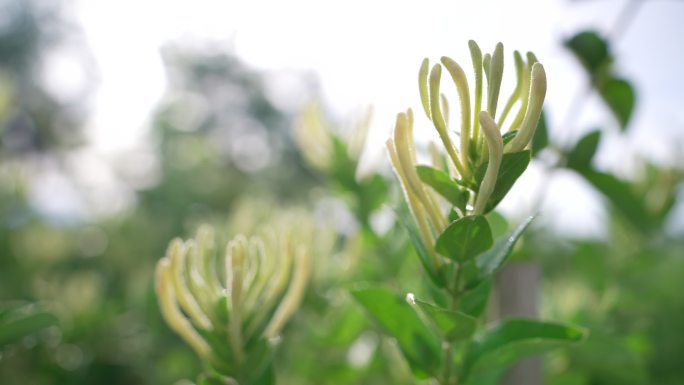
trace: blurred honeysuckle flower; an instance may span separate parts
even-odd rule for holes
[[[213,229],[208,226],[200,227],[195,238],[185,241],[176,238],[169,245],[166,256],[158,262],[156,273],[156,290],[162,314],[169,326],[180,336],[217,372],[240,383],[251,383],[252,369],[257,366],[261,368],[269,366],[268,358],[269,340],[275,338],[299,306],[309,281],[312,269],[311,245],[314,229],[311,219],[301,214],[290,214],[269,225],[262,225],[260,230],[250,237],[238,235],[228,242],[224,250],[218,249]]]
[[[483,55],[475,41],[470,41],[469,46],[474,74],[474,88],[470,87],[464,70],[457,62],[445,56],[431,68],[427,57],[421,64],[418,78],[420,98],[424,112],[432,122],[440,138],[442,148],[429,147],[433,166],[417,165],[413,133],[414,117],[411,109],[398,114],[393,134],[387,142],[387,149],[395,172],[399,179],[410,211],[417,226],[417,231],[435,269],[443,263],[434,248],[436,239],[454,219],[484,214],[495,207],[525,168],[530,158],[529,148],[540,116],[546,91],[546,79],[544,68],[532,53],[528,53],[525,60],[519,52],[514,52],[516,85],[501,109],[499,99],[504,71],[504,49],[500,42],[492,53]],[[440,90],[443,67],[454,82],[459,100],[460,113],[459,128],[455,134],[449,127],[449,102]],[[485,81],[487,85],[486,95],[483,91]],[[452,208],[446,211],[444,202]]]
[[[339,129],[326,118],[318,103],[312,102],[305,105],[298,117],[295,127],[295,141],[306,162],[313,168],[323,172],[335,172],[334,168],[345,167],[343,163],[352,162],[355,169],[357,179],[362,179],[364,175],[359,174],[360,170],[357,166],[361,158],[366,141],[372,117],[372,108],[367,108],[360,118],[352,122],[351,126],[346,129]]]

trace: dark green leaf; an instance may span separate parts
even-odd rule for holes
[[[449,212],[447,218],[449,222],[452,222],[462,218],[461,214],[455,209],[453,207]]]
[[[361,288],[350,291],[353,296],[370,314],[386,333],[394,337],[412,369],[414,374],[419,378],[426,378],[435,373],[439,366],[440,346],[438,339],[430,331],[403,297],[382,288]]]
[[[611,58],[607,41],[602,38],[595,32],[586,31],[580,33],[565,41],[565,47],[569,49],[576,56],[586,69],[592,76],[610,63]]]
[[[463,312],[449,310],[417,299],[415,301],[416,305],[430,320],[435,327],[439,330],[442,337],[447,340],[452,341],[462,340],[469,337],[475,332],[477,325],[477,319]]]
[[[512,130],[514,131],[509,131],[502,135],[503,144],[505,145],[506,144],[512,140],[517,134],[519,132],[516,130]]]
[[[406,204],[401,204],[395,211],[397,217],[408,233],[412,243],[426,272],[432,281],[439,287],[444,287],[446,283],[442,276],[436,271],[432,264],[430,255],[419,234],[418,231],[413,224],[413,219]]]
[[[567,167],[578,170],[590,167],[593,158],[597,150],[601,135],[601,131],[595,130],[582,137],[568,155],[567,160]]]
[[[465,212],[465,207],[468,201],[469,195],[467,191],[461,189],[454,179],[453,179],[445,172],[428,166],[418,165],[416,168],[417,174],[422,181],[430,186],[438,193],[455,206]]]
[[[542,111],[541,115],[536,127],[532,141],[531,150],[532,148],[532,156],[536,157],[540,151],[547,147],[549,139],[548,136],[548,130],[546,122],[545,112]]]
[[[39,332],[44,329],[59,324],[56,316],[46,310],[35,304],[23,304],[12,305],[1,310],[0,327],[0,347],[4,345],[17,342],[25,337]]]
[[[584,330],[576,327],[525,319],[509,319],[492,329],[486,331],[476,337],[465,355],[462,370],[462,379],[466,379],[473,371],[482,370],[490,370],[503,367],[529,356],[542,353],[552,349],[582,340],[586,334]]]
[[[636,95],[633,86],[624,79],[611,78],[606,81],[601,83],[599,89],[600,95],[607,104],[618,121],[622,130],[625,130],[631,118],[636,99]]]
[[[487,279],[471,290],[466,292],[460,297],[458,305],[458,310],[474,317],[479,317],[484,313],[488,301],[492,286],[492,283],[491,279]]]
[[[496,207],[512,187],[516,180],[520,177],[527,167],[531,157],[531,152],[528,150],[512,153],[505,153],[503,156],[495,187],[488,201],[484,212],[487,213]],[[484,176],[486,169],[488,163],[483,163],[478,169],[475,175],[478,186],[480,185]]]
[[[243,379],[240,383],[259,385],[271,385],[275,383],[275,379],[273,371],[273,357],[272,350],[268,341],[264,339],[258,339],[255,343],[249,344],[245,347],[247,358],[241,373]]]
[[[487,220],[481,215],[475,216],[467,216],[451,223],[438,238],[436,242],[435,248],[437,252],[453,260],[460,262],[466,261],[474,257],[478,254],[488,249],[492,244],[492,235]]]

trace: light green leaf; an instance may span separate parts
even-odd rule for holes
[[[533,217],[530,217],[505,236],[499,237],[492,247],[483,253],[479,254],[473,261],[473,271],[466,275],[465,285],[467,290],[473,288],[497,272],[505,263],[517,241],[532,221]]]
[[[490,248],[492,244],[492,234],[488,223],[484,216],[478,215],[474,216],[467,216],[455,221],[450,224],[438,238],[436,242],[435,248],[437,252],[453,260],[460,262],[464,262],[474,257],[480,253]]]
[[[407,360],[414,374],[419,378],[426,378],[434,374],[438,370],[440,359],[440,345],[438,340],[421,320],[416,313],[406,301],[404,297],[393,293],[386,289],[375,287],[369,287],[350,290],[353,296],[368,312],[387,334],[395,338],[403,354]]]
[[[578,170],[582,176],[606,197],[620,213],[638,229],[646,233],[655,227],[655,221],[649,213],[644,205],[644,201],[636,195],[628,183],[615,177],[614,175],[600,172],[589,169]]]
[[[451,341],[461,340],[469,337],[475,332],[477,325],[477,319],[469,315],[462,312],[450,310],[416,299],[415,305],[431,322],[440,332],[441,336],[445,339]]]
[[[428,166],[418,165],[416,168],[417,174],[422,181],[430,186],[438,193],[455,206],[464,211],[468,201],[469,195],[467,191],[461,189],[454,179],[453,179],[445,172]]]

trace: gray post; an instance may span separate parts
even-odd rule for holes
[[[534,318],[538,317],[538,299],[540,276],[540,267],[534,262],[511,262],[505,266],[497,276],[496,287],[496,293],[498,305],[498,316],[502,319],[512,317]],[[541,370],[541,358],[533,358],[521,362],[511,368],[504,378],[502,385],[542,385]]]

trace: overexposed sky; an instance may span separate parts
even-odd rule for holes
[[[327,104],[342,118],[369,104],[374,106],[373,151],[378,152],[397,112],[411,107],[418,112],[417,70],[423,57],[430,57],[433,62],[446,54],[470,68],[467,41],[474,38],[485,51],[491,51],[498,40],[506,46],[506,60],[512,65],[512,50],[534,51],[546,68],[549,84],[547,104],[553,128],[572,120],[580,131],[556,133],[563,140],[572,142],[585,130],[612,120],[591,96],[581,116],[567,118],[570,101],[587,86],[578,66],[560,45],[561,40],[584,28],[610,33],[626,0],[566,1],[555,0],[399,1],[388,2],[355,0],[337,1],[293,0],[287,1],[245,0],[75,0],[77,17],[96,62],[99,81],[89,125],[92,141],[101,152],[115,152],[133,144],[143,135],[151,112],[165,91],[165,76],[159,50],[168,43],[208,40],[235,53],[252,66],[271,72],[312,72],[318,75]],[[638,108],[634,115],[633,136],[630,140],[616,139],[607,143],[606,165],[620,169],[621,161],[610,161],[626,151],[652,152],[653,158],[669,161],[675,151],[661,135],[678,135],[681,143],[684,120],[684,78],[679,72],[684,66],[684,3],[670,0],[646,1],[627,29],[615,40],[615,51],[619,59],[619,71],[634,82],[639,92]],[[575,192],[571,181],[561,179],[554,189],[593,199],[590,192]],[[416,130],[430,130],[427,120],[419,120]],[[524,205],[526,193],[522,191],[512,205]],[[572,219],[576,209],[558,214]],[[590,217],[599,206],[588,203]],[[639,150],[643,143],[649,143],[649,150]]]

